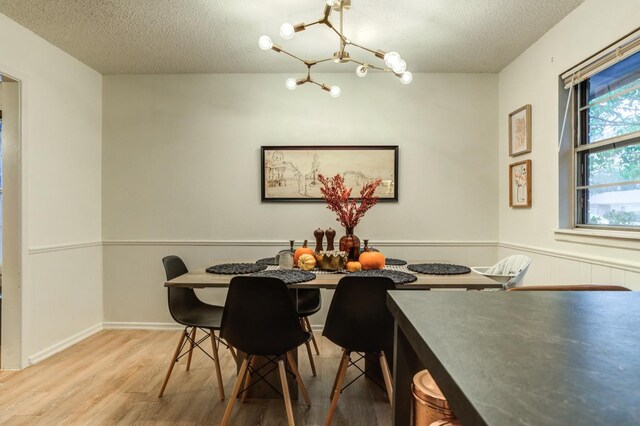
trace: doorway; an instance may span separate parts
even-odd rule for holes
[[[0,369],[21,369],[21,363],[21,217],[21,171],[21,85],[19,81],[0,72],[0,221]]]

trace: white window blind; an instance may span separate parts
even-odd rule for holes
[[[631,33],[566,72],[561,76],[567,89],[589,78],[595,74],[609,67],[615,63],[635,53],[640,52],[640,27]]]

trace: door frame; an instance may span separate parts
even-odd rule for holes
[[[2,227],[3,231],[2,240],[3,255],[2,276],[3,299],[2,304],[2,328],[0,336],[2,347],[0,359],[0,368],[14,370],[22,368],[22,290],[23,264],[22,241],[23,231],[22,204],[24,200],[22,182],[23,158],[22,152],[23,118],[23,82],[0,69],[0,74],[3,78],[2,85],[3,135],[2,141],[3,209]],[[7,136],[12,144],[7,147]]]

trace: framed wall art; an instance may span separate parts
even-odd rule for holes
[[[531,197],[531,160],[525,160],[523,161],[514,163],[509,165],[509,207],[520,207],[526,208],[531,207],[532,200]]]
[[[531,152],[531,105],[526,105],[509,114],[509,154],[511,157]]]
[[[376,195],[380,197],[379,201],[398,201],[398,146],[262,146],[261,151],[261,200],[267,202],[301,202],[324,201],[320,192],[321,185],[317,175],[334,176],[342,173],[346,185],[353,188],[352,196],[357,196],[362,186],[372,180],[381,179],[382,183],[376,190]]]

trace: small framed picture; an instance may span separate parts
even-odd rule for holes
[[[509,114],[509,154],[511,157],[531,152],[531,105],[526,105]]]
[[[524,160],[526,161],[517,162],[509,165],[509,206],[517,208],[526,208],[531,207],[532,202],[531,195],[531,160]]]

